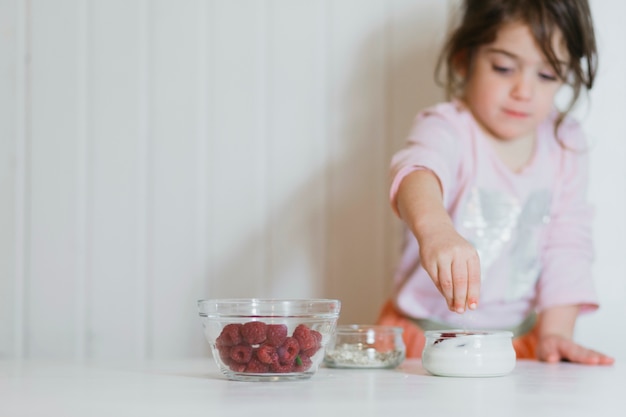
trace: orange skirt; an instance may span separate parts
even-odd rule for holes
[[[425,343],[424,331],[418,325],[396,310],[391,301],[387,301],[382,308],[376,324],[403,328],[403,339],[406,346],[406,358],[421,358],[422,353]],[[513,345],[518,359],[536,359],[536,351],[538,339],[536,332],[537,326],[531,331],[513,339]]]

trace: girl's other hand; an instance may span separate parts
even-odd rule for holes
[[[444,297],[449,309],[458,313],[463,313],[468,308],[472,310],[478,306],[481,279],[480,278],[480,264],[478,254],[474,247],[447,224],[429,227],[427,236],[422,235],[420,250],[420,259],[423,266],[430,276],[438,290]]]
[[[539,341],[537,348],[537,355],[539,360],[551,363],[562,361],[567,361],[575,363],[590,365],[612,365],[614,362],[614,358],[590,349],[588,349],[576,343],[572,340],[559,335],[544,335]]]

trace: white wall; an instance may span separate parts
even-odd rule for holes
[[[195,300],[208,297],[337,297],[343,301],[342,322],[372,322],[390,287],[390,274],[399,251],[399,227],[386,202],[388,158],[399,148],[416,111],[443,98],[432,82],[432,70],[452,0],[79,0],[0,0],[0,357],[146,358],[196,356],[207,352],[196,313]],[[595,144],[591,196],[598,207],[596,279],[604,307],[580,322],[579,340],[625,358],[626,336],[616,331],[624,314],[625,277],[624,234],[626,145],[622,117],[625,63],[621,52],[626,4],[594,0],[601,52],[601,72],[589,112],[581,116]]]
[[[601,303],[600,311],[579,320],[578,331],[579,339],[592,346],[626,360],[626,335],[622,332],[614,333],[614,329],[621,329],[626,315],[626,128],[625,120],[626,104],[624,100],[626,96],[626,57],[623,41],[626,31],[624,20],[626,16],[626,3],[618,1],[591,0],[591,5],[596,23],[599,52],[599,70],[598,77],[587,106],[583,106],[579,112],[580,120],[584,122],[585,129],[594,148],[591,155],[591,171],[590,198],[595,206],[595,228],[596,256],[594,275]]]

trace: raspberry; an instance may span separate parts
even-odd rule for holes
[[[288,337],[285,341],[277,350],[279,361],[282,364],[290,364],[294,361],[300,350],[299,342],[293,337]]]
[[[311,330],[311,335],[315,338],[316,342],[314,346],[314,347],[311,348],[303,351],[303,353],[309,357],[310,357],[314,356],[321,347],[322,338],[322,334],[319,332],[315,330]]]
[[[318,352],[319,348],[320,347],[314,347],[312,348],[307,350],[301,351],[301,353],[309,357],[312,357]]]
[[[249,362],[252,356],[253,350],[251,346],[244,344],[240,344],[232,347],[230,351],[230,358],[234,361],[241,364],[245,364]]]
[[[257,359],[253,357],[247,364],[245,368],[245,372],[252,373],[267,373],[269,370],[269,365],[261,362]]]
[[[283,324],[268,324],[267,327],[267,336],[266,343],[272,346],[277,347],[283,344],[283,343],[287,337],[288,331],[287,326]]]
[[[312,333],[311,331],[306,325],[300,324],[295,329],[293,333],[293,337],[298,341],[299,345],[302,350],[307,350],[311,349],[315,347],[317,343],[317,339]]]
[[[317,344],[318,347],[321,347],[321,343],[323,338],[322,334],[320,332],[315,330],[311,330],[311,334],[315,337]]]
[[[256,356],[260,362],[266,364],[270,364],[278,361],[278,354],[275,347],[267,344],[262,344],[256,351]]]
[[[312,361],[309,357],[304,354],[299,354],[294,361],[293,372],[302,372],[307,370],[311,367],[312,363]]]
[[[218,347],[219,356],[222,361],[222,362],[227,363],[230,361],[230,355],[231,347],[229,346],[221,346],[223,347]]]
[[[233,323],[225,326],[220,334],[216,340],[216,347],[227,346],[233,346],[241,343],[242,339],[241,331],[242,325],[240,324]]]
[[[242,363],[238,363],[233,361],[231,361],[228,365],[231,370],[235,372],[244,372],[246,368],[246,364]]]
[[[266,340],[266,329],[267,325],[263,322],[257,321],[253,321],[244,324],[241,329],[241,333],[243,340],[251,345],[254,345],[262,343]]]
[[[292,372],[293,368],[293,363],[283,364],[281,364],[277,362],[270,364],[270,370],[275,373],[287,373]]]

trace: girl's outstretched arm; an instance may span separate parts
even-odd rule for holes
[[[417,239],[420,247],[420,262],[431,278],[433,282],[445,299],[450,310],[462,314],[467,308],[474,309],[478,306],[480,287],[480,266],[478,254],[473,246],[457,233],[451,220],[443,204],[441,187],[438,179],[432,171],[420,168],[405,177],[400,184],[397,196],[397,205],[399,213]]]

